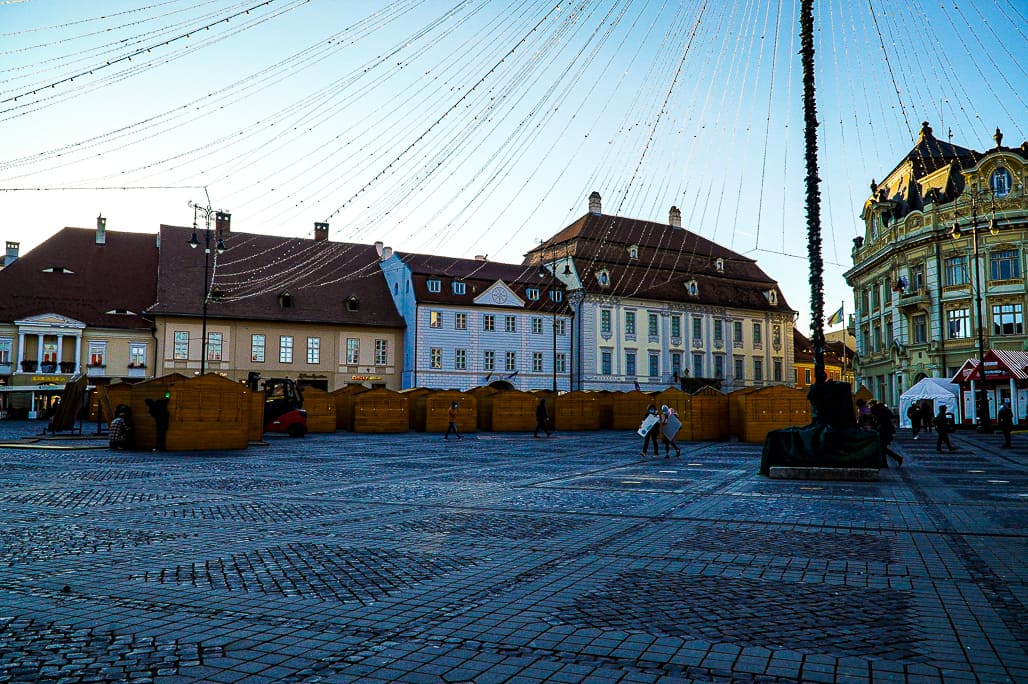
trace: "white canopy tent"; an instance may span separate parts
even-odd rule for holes
[[[933,414],[937,414],[939,405],[945,404],[955,416],[958,421],[960,412],[959,401],[959,385],[950,382],[946,379],[926,377],[912,386],[900,396],[899,405],[899,426],[906,428],[911,427],[911,422],[907,415],[908,407],[914,403],[920,403],[924,400],[931,401],[933,408]]]

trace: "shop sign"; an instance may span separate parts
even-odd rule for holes
[[[46,384],[50,383],[57,384],[65,384],[67,379],[63,376],[31,376],[31,382],[35,384]]]
[[[351,378],[352,381],[360,382],[367,381],[381,381],[383,377],[374,375],[352,375]]]

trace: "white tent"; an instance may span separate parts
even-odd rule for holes
[[[908,407],[912,404],[927,400],[933,404],[933,414],[937,414],[940,405],[945,404],[956,417],[960,415],[959,406],[959,385],[950,382],[946,379],[926,377],[915,384],[901,395],[899,403],[899,426],[906,428],[911,427],[911,420],[906,416]]]

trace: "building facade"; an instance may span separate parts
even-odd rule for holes
[[[572,317],[566,303],[562,281],[536,267],[492,262],[484,258],[466,259],[394,252],[379,245],[382,253],[381,268],[396,305],[405,321],[403,388],[421,387],[464,390],[493,383],[506,383],[518,390],[546,389],[564,391],[570,390]]]
[[[924,377],[953,378],[969,358],[979,357],[979,326],[984,349],[1024,350],[1027,339],[1024,328],[1025,290],[1025,241],[1028,236],[1028,200],[1024,191],[1028,171],[1028,142],[1016,148],[1003,147],[1001,131],[996,130],[995,147],[981,152],[936,139],[926,121],[915,146],[880,183],[871,182],[871,194],[863,206],[864,235],[854,239],[853,267],[844,274],[855,296],[856,380],[893,406],[903,391]],[[994,418],[995,403],[988,408]]]
[[[576,324],[573,351],[572,388],[576,390],[659,390],[667,387],[709,383],[730,390],[744,387],[793,383],[793,328],[796,312],[789,308],[778,287],[753,261],[682,228],[680,211],[672,206],[667,224],[602,214],[601,197],[595,191],[590,197],[588,213],[526,254],[525,265],[546,268],[565,284]]]
[[[854,381],[853,360],[853,352],[842,339],[831,339],[826,335],[824,354],[824,368],[827,378],[837,382],[843,382],[850,385],[852,390]],[[806,389],[815,382],[813,345],[807,337],[794,328],[793,332],[794,340],[794,386],[799,389]]]

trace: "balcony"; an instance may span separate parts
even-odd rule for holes
[[[930,295],[926,289],[919,289],[915,290],[907,290],[899,293],[896,306],[901,310],[909,310],[921,308],[927,309],[931,303]]]

